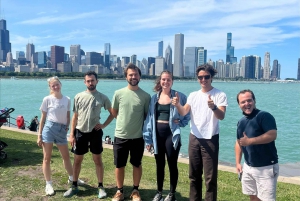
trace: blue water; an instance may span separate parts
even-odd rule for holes
[[[238,106],[236,100],[236,94],[243,89],[249,89],[253,90],[256,96],[257,108],[270,112],[275,117],[278,129],[278,136],[276,142],[280,164],[300,162],[300,101],[300,83],[259,83],[237,82],[213,82],[213,86],[227,93],[228,105],[225,119],[220,122],[220,161],[233,164],[235,163],[234,146],[236,138],[236,126],[237,122],[242,116],[241,111]],[[27,122],[36,115],[40,116],[39,108],[41,104],[43,97],[49,94],[48,85],[46,79],[21,79],[17,80],[5,79],[0,79],[0,108],[7,107],[12,107],[16,110],[10,115],[14,117],[22,114]],[[127,85],[126,80],[100,80],[97,86],[97,89],[112,99],[114,91]],[[73,102],[74,95],[86,89],[82,80],[62,80],[62,93],[70,97]],[[198,82],[194,81],[175,81],[172,88],[188,95],[190,92],[201,89]],[[187,154],[189,127],[188,125],[182,132],[182,144],[181,153],[186,156]],[[153,89],[153,81],[145,80],[140,81],[140,87],[152,95],[154,94]],[[113,136],[115,125],[115,119],[111,124],[104,129],[104,136],[107,135]],[[101,120],[105,120],[109,113],[103,109],[101,115]]]

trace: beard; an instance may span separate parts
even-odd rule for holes
[[[91,85],[87,87],[89,91],[92,91],[96,89],[96,85]]]
[[[137,79],[130,79],[126,81],[132,86],[137,86],[139,84],[139,80]]]

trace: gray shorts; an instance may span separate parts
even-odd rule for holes
[[[276,199],[276,191],[277,181],[279,174],[279,165],[277,164],[267,166],[259,167],[253,167],[249,166],[245,163],[244,162],[243,169],[242,184],[242,188],[243,194],[250,195],[257,195],[257,197],[261,200],[275,201]]]
[[[50,121],[47,120],[43,128],[42,135],[42,141],[45,143],[55,143],[59,145],[63,145],[68,144],[67,137],[67,126],[62,124]]]

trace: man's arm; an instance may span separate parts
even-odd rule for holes
[[[114,116],[112,117],[117,118],[118,113],[118,109],[111,108],[111,112],[110,113]]]
[[[70,135],[69,139],[72,147],[74,146],[75,142],[75,131],[77,123],[78,118],[78,114],[77,112],[73,112],[72,122],[71,126]]]
[[[213,110],[213,112],[216,118],[220,120],[223,120],[225,118],[226,106],[220,106],[215,110]]]
[[[277,130],[273,129],[275,130],[270,130],[263,134],[259,136],[252,138],[248,138],[246,133],[244,131],[244,137],[240,138],[239,143],[241,146],[245,146],[261,144],[266,144],[271,142],[275,140],[276,140],[277,136]]]
[[[236,167],[237,173],[243,172],[242,171],[242,167],[240,163],[242,158],[242,150],[238,142],[239,141],[236,141],[235,146],[235,151]]]
[[[114,115],[112,113],[112,108],[108,109],[108,110],[110,114],[107,118],[105,122],[102,124],[101,125],[101,129],[104,129],[107,125],[111,123],[111,122],[114,118]]]

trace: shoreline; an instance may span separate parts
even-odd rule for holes
[[[300,162],[295,162],[297,163],[280,164],[278,182],[289,183],[293,184],[300,185]],[[219,161],[218,170],[234,173],[236,173],[236,170],[235,165],[230,163],[226,162]],[[27,130],[23,130],[16,128],[4,126],[3,125],[0,129],[9,130],[11,131],[24,133],[33,135],[37,135],[37,132],[35,132]],[[178,162],[182,163],[189,164],[189,159],[183,155],[182,155],[178,157]],[[111,144],[107,144],[103,143],[103,148],[112,149],[114,148]],[[154,155],[146,151],[144,151],[144,156],[154,157]]]

